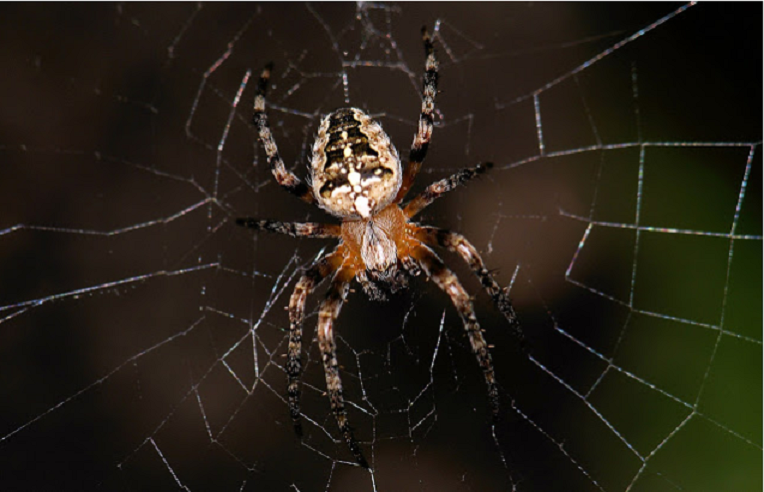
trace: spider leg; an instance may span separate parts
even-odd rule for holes
[[[324,238],[341,236],[341,226],[336,224],[307,223],[287,222],[265,219],[246,218],[236,218],[236,224],[244,227],[271,232],[289,235],[295,237]]]
[[[288,191],[306,202],[311,203],[315,201],[311,188],[304,183],[285,167],[272,134],[265,109],[265,98],[268,84],[273,64],[269,62],[264,68],[257,84],[254,108],[253,122],[258,130],[259,137],[267,156],[269,166],[277,182]]]
[[[422,36],[426,55],[425,72],[423,79],[423,95],[421,111],[417,131],[410,150],[408,165],[402,178],[402,184],[395,199],[396,203],[400,202],[407,193],[420,169],[427,152],[433,129],[434,102],[437,91],[438,73],[438,63],[435,56],[432,40],[426,28],[422,27]]]
[[[319,345],[322,355],[328,395],[331,403],[331,407],[346,443],[358,463],[365,468],[370,468],[360,449],[348,421],[336,353],[336,346],[333,326],[348,292],[349,283],[353,276],[352,269],[344,268],[338,271],[326,296],[319,309],[318,333]]]
[[[489,402],[494,420],[499,419],[499,393],[489,347],[483,336],[482,331],[477,320],[471,299],[453,272],[447,268],[437,255],[427,246],[422,245],[413,250],[413,256],[417,260],[428,277],[432,279],[451,299],[461,318],[470,341],[472,349],[484,374],[488,390]]]
[[[493,167],[493,163],[479,164],[473,168],[462,169],[451,176],[433,183],[408,203],[404,208],[404,212],[409,219],[413,217],[440,197],[458,186],[466,183],[475,177]]]
[[[517,316],[509,298],[507,289],[500,286],[489,272],[476,248],[462,235],[451,231],[427,226],[418,226],[416,232],[416,238],[426,244],[431,245],[440,245],[459,255],[469,266],[478,278],[498,309],[506,318],[523,351],[527,351],[525,338]]]
[[[302,328],[304,313],[307,297],[318,284],[337,269],[342,263],[343,253],[341,245],[332,253],[319,260],[312,266],[306,270],[297,283],[290,299],[288,308],[290,321],[289,341],[286,367],[288,380],[287,392],[290,412],[296,434],[302,437],[302,428],[300,418],[300,379],[302,368],[301,360]]]
[[[379,288],[376,284],[369,279],[366,270],[361,270],[357,273],[356,278],[357,280],[362,287],[365,293],[369,299],[376,301],[387,301],[387,296],[384,291]]]

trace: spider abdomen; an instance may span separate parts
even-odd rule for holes
[[[322,119],[314,144],[311,165],[311,174],[313,191],[319,205],[334,215],[346,218],[367,218],[378,212],[391,203],[401,185],[402,177],[400,159],[394,146],[380,124],[358,108],[344,108],[335,111]]]

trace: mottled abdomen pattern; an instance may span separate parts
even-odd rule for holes
[[[313,192],[320,206],[334,215],[345,218],[367,218],[391,203],[401,185],[402,176],[400,160],[397,151],[381,126],[362,110],[355,108],[344,108],[331,113],[322,120],[314,143],[311,164],[311,173]]]

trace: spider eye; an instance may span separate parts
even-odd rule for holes
[[[397,151],[380,125],[360,109],[346,108],[335,111],[323,119],[314,145],[311,166],[313,189],[320,206],[335,215],[348,218],[369,217],[391,203],[401,185],[401,165]]]

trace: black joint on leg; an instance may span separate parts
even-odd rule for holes
[[[371,468],[370,467],[364,456],[362,454],[360,450],[356,444],[355,446],[351,446],[351,450],[354,454],[357,461],[363,468],[367,469]]]
[[[290,407],[290,414],[292,421],[294,430],[296,435],[301,439],[303,435],[303,432],[301,422],[301,415],[299,401],[300,394],[299,390],[292,391],[290,389],[288,392],[288,396]]]
[[[253,217],[245,217],[241,218],[237,218],[235,221],[236,225],[257,230],[268,230],[273,231],[273,227],[269,227],[273,221],[251,218]]]
[[[303,431],[301,421],[299,417],[299,413],[296,419],[293,415],[293,426],[295,433],[298,438],[302,439],[303,435]]]
[[[293,194],[302,199],[306,199],[305,197],[309,196],[310,190],[308,186],[304,182],[300,181],[294,186],[289,188],[289,191]]]
[[[422,162],[427,154],[428,147],[428,143],[426,142],[419,146],[414,147],[410,150],[409,159],[410,162]]]
[[[430,85],[437,86],[438,78],[438,72],[434,69],[428,69],[424,75],[424,85],[428,86]],[[432,119],[429,120],[432,122]],[[440,93],[440,91],[437,92]]]
[[[273,62],[267,62],[264,68],[258,81],[256,89],[256,94],[265,96],[270,76],[273,69]]]
[[[485,163],[481,163],[476,166],[476,171],[479,173],[483,173],[493,168],[494,164],[491,162],[487,162]]]
[[[261,111],[256,110],[253,116],[252,121],[252,122],[258,129],[265,125],[264,121],[265,117],[265,113]]]
[[[303,434],[301,422],[301,414],[300,410],[299,399],[300,395],[299,390],[293,391],[289,390],[288,393],[288,397],[290,405],[290,415],[292,420],[295,433],[298,437],[302,438]]]
[[[363,455],[357,442],[354,437],[352,429],[349,424],[346,422],[340,429],[342,433],[348,447],[358,463],[366,469],[370,468],[367,461]]]
[[[422,26],[421,30],[422,38],[424,43],[425,51],[425,55],[427,56],[433,53],[434,49],[431,37],[428,30],[426,26]]]
[[[436,241],[440,244],[447,248],[451,246],[451,232],[445,229],[438,229],[435,231],[436,237]]]
[[[264,230],[270,232],[288,234],[292,231],[289,230],[289,225],[277,221],[265,219],[257,219],[250,217],[244,218],[237,218],[236,223],[237,225],[257,230]]]
[[[275,153],[267,156],[267,160],[269,168],[272,172],[276,167],[282,160],[278,152]],[[264,115],[264,112],[259,114]]]
[[[288,383],[287,390],[290,413],[296,435],[302,439],[302,431],[300,405],[300,396],[299,379],[302,372],[301,361],[298,356],[297,358],[290,358],[287,362],[286,366],[288,377]],[[299,336],[295,341],[300,342]]]

